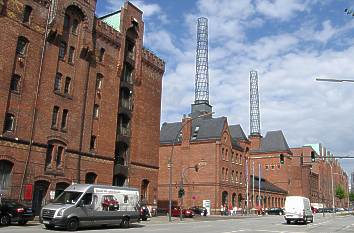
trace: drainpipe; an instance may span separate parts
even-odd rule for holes
[[[48,29],[49,23],[49,19],[50,13],[51,3],[49,3],[48,8],[46,23],[45,30],[43,38],[43,42],[41,55],[39,71],[37,84],[36,87],[36,93],[33,111],[30,137],[28,154],[26,159],[25,166],[21,181],[20,190],[18,198],[18,200],[21,200],[22,195],[23,191],[23,188],[30,159],[32,150],[34,134],[35,134],[35,129],[37,116],[38,112],[37,107],[40,88],[41,81],[42,77],[44,58],[45,53],[46,49]]]

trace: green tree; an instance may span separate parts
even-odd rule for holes
[[[338,185],[336,188],[336,192],[335,196],[341,200],[345,198],[346,197],[346,193],[345,190],[342,185]]]
[[[354,192],[350,192],[349,196],[349,200],[352,202],[354,202]]]

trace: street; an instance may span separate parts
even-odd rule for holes
[[[296,224],[286,225],[283,216],[242,217],[241,218],[231,219],[227,217],[222,218],[214,217],[207,218],[199,217],[192,219],[187,219],[181,223],[176,218],[172,223],[168,223],[165,217],[161,217],[155,218],[149,221],[138,224],[134,224],[128,229],[124,229],[117,227],[101,227],[81,229],[79,232],[100,232],[104,233],[115,232],[128,232],[132,233],[139,232],[150,232],[189,233],[200,233],[204,232],[213,233],[231,233],[242,232],[246,233],[257,232],[281,233],[282,232],[287,233],[316,232],[321,233],[344,232],[354,232],[354,215],[338,216],[334,216],[327,214],[324,218],[321,214],[317,214],[315,217],[314,223],[305,225],[301,224]],[[34,223],[27,226],[19,226],[15,225],[7,227],[0,228],[0,232],[19,233],[24,232],[28,233],[45,232],[50,232],[49,230],[43,229],[41,225]],[[65,230],[58,229],[52,232],[65,232]]]

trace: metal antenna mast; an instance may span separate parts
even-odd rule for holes
[[[195,91],[195,104],[204,103],[209,104],[209,87],[208,64],[208,19],[203,17],[197,19],[197,41],[196,68]]]
[[[251,70],[250,73],[250,135],[260,135],[260,119],[259,102],[258,83],[258,76],[257,71]]]

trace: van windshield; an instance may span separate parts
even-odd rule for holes
[[[75,204],[79,198],[82,194],[82,192],[65,191],[59,195],[54,201],[53,203],[58,204]]]

